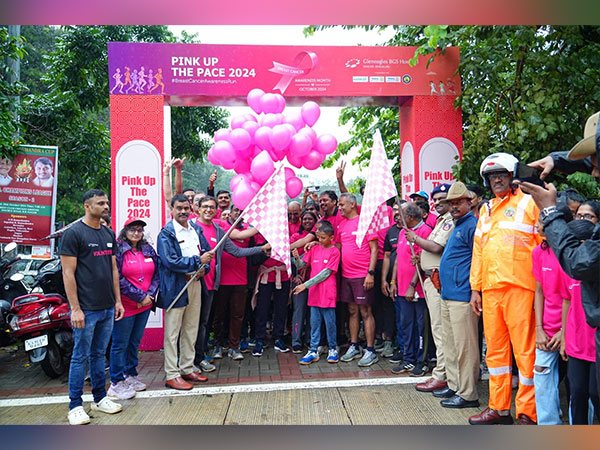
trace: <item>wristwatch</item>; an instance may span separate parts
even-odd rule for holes
[[[373,270],[368,270],[368,274],[371,275],[375,275],[375,271]]]
[[[540,214],[542,219],[543,220],[551,214],[552,214],[558,211],[555,205],[552,205],[541,210]]]

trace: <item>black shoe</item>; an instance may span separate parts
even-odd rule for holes
[[[402,362],[403,360],[403,353],[400,351],[399,350],[396,354],[391,357],[388,361],[393,364],[398,364]]]
[[[455,391],[447,387],[445,388],[436,390],[431,393],[437,398],[443,398],[448,399],[454,396],[455,395]]]
[[[479,401],[477,400],[469,401],[457,395],[455,395],[450,398],[439,401],[442,407],[451,408],[462,408],[479,407]]]

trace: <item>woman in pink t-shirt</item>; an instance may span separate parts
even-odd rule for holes
[[[120,276],[120,285],[121,299],[125,312],[122,319],[114,323],[110,356],[110,371],[111,385],[107,393],[108,397],[118,399],[128,399],[134,397],[137,391],[146,390],[146,385],[137,378],[138,350],[159,285],[158,262],[158,257],[152,246],[148,244],[144,238],[144,227],[147,223],[139,219],[129,219],[125,224],[118,237],[118,251],[116,256],[117,266]]]
[[[585,425],[593,423],[593,419],[589,405],[591,401],[596,416],[600,421],[600,403],[596,379],[594,330],[586,323],[584,310],[581,301],[581,289],[580,282],[569,277],[565,273],[562,294],[564,299],[562,314],[562,325],[565,332],[565,337],[560,349],[563,359],[568,360],[567,373],[570,389],[570,424]],[[575,220],[568,224],[569,229],[579,239],[583,241],[590,238],[594,228],[594,224],[587,220]]]

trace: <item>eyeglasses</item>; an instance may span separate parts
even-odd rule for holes
[[[133,234],[143,234],[144,231],[143,228],[129,228],[127,231]]]
[[[510,173],[508,172],[493,172],[495,173],[491,173],[487,174],[490,179],[498,178],[503,179],[509,178],[510,177]]]
[[[199,207],[203,209],[216,210],[216,207],[211,205],[203,205]]]
[[[589,220],[593,220],[598,218],[593,214],[585,213],[587,214],[576,214],[575,217],[576,220],[583,220],[581,219]]]

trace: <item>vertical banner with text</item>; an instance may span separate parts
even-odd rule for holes
[[[12,158],[6,157],[0,160],[0,242],[7,243],[13,241],[21,245],[46,246],[50,245],[50,240],[40,241],[53,232],[56,206],[57,166],[58,148],[51,146],[34,146],[26,145],[18,147],[21,151]]]

